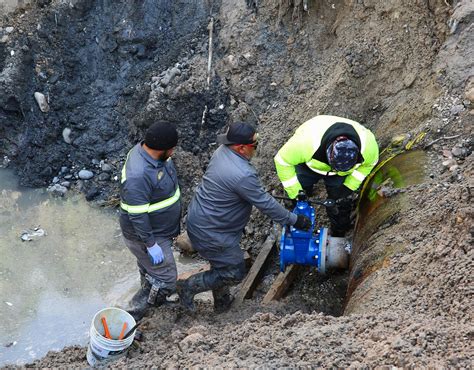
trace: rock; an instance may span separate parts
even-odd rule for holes
[[[36,101],[39,107],[42,112],[48,112],[49,110],[49,105],[46,98],[43,94],[39,92],[35,92],[34,95]]]
[[[103,172],[107,172],[109,173],[113,171],[113,170],[112,166],[106,163],[102,163],[101,165],[101,169]]]
[[[4,156],[2,163],[2,165],[4,168],[8,167],[9,164],[11,160],[7,157],[9,156]]]
[[[6,27],[5,30],[7,33],[12,33],[14,31],[14,27],[13,27],[9,26],[11,27]]]
[[[415,73],[411,73],[406,76],[403,81],[404,86],[407,88],[413,85],[414,81],[416,80],[417,74]]]
[[[70,182],[68,181],[64,181],[59,184],[62,186],[68,188],[70,187]]]
[[[0,39],[0,43],[6,43],[8,40],[8,36],[6,35],[2,36]]]
[[[235,71],[239,70],[239,67],[237,57],[236,59],[234,55],[228,55],[228,56],[224,58],[224,63],[228,65],[229,66],[231,70]]]
[[[52,181],[54,185],[55,184],[59,182],[59,178],[58,177],[54,177]]]
[[[50,84],[55,84],[59,79],[59,75],[57,74],[53,74],[50,78],[49,76],[49,80],[48,80]]]
[[[181,74],[181,70],[177,67],[173,67],[170,72],[173,76],[180,76]]]
[[[87,192],[86,196],[86,200],[89,201],[90,201],[94,199],[99,195],[100,195],[100,189],[96,188],[98,187],[93,187]]]
[[[257,59],[256,58],[253,54],[249,53],[245,53],[243,56],[249,65],[255,65],[257,63]]]
[[[65,195],[66,194],[68,190],[66,187],[59,184],[55,184],[46,190],[54,195],[61,196],[61,197]]]
[[[451,151],[452,155],[455,157],[462,159],[468,156],[468,151],[466,148],[460,147],[454,147]]]
[[[245,228],[245,234],[250,235],[252,235],[254,232],[254,228],[250,225],[246,225]]]
[[[81,170],[78,175],[80,179],[85,180],[91,179],[94,175],[93,172],[92,172],[88,170]]]
[[[72,130],[68,127],[66,127],[63,131],[63,139],[65,143],[70,144],[71,144],[72,140],[71,139],[71,134]]]
[[[401,349],[407,345],[408,343],[399,336],[397,336],[392,342],[392,348],[397,349]]]
[[[442,152],[444,157],[448,158],[452,158],[452,152],[448,150],[443,150]]]
[[[450,167],[457,164],[455,160],[453,159],[450,159],[443,161],[442,164],[444,167]]]
[[[160,83],[162,87],[167,87],[175,77],[181,74],[181,72],[178,68],[174,67],[172,69],[168,70],[165,74],[165,76],[161,79]]]
[[[184,338],[179,344],[180,349],[184,351],[185,351],[191,347],[192,347],[200,343],[204,339],[203,335],[202,335],[198,333],[193,333]]]
[[[464,105],[460,104],[458,105],[456,105],[452,107],[451,106],[450,113],[453,115],[457,115],[463,111],[465,110]]]
[[[103,172],[99,174],[98,179],[100,181],[106,181],[110,180],[110,174],[105,172]]]

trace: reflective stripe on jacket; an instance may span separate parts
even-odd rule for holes
[[[358,189],[362,182],[377,163],[379,150],[373,133],[360,124],[352,120],[335,116],[321,115],[308,120],[299,127],[294,134],[279,151],[274,159],[278,175],[289,197],[294,199],[302,188],[296,175],[295,165],[306,163],[308,168],[320,174],[331,176],[337,175],[346,177],[344,185],[354,191]],[[336,172],[326,163],[325,153],[326,147],[322,148],[321,145],[326,146],[326,142],[322,142],[324,137],[335,127],[338,136],[343,131],[346,126],[351,139],[357,142],[361,148],[360,159],[356,165],[347,172]]]
[[[122,170],[121,186],[120,221],[121,228],[125,238],[132,240],[141,240],[148,246],[153,245],[157,236],[166,237],[175,237],[179,232],[179,226],[181,210],[180,193],[176,171],[172,160],[163,161],[155,160],[145,151],[140,143],[133,147],[128,154],[127,159]]]

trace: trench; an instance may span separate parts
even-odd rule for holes
[[[90,318],[104,306],[124,305],[139,287],[134,260],[123,246],[115,212],[90,207],[82,196],[71,197],[66,200],[53,198],[43,190],[22,188],[11,171],[0,170],[1,209],[0,249],[2,256],[0,268],[2,299],[0,313],[3,318],[0,328],[0,365],[11,364],[21,365],[43,356],[50,350],[59,350],[68,345],[87,345]],[[351,313],[364,299],[365,293],[371,289],[370,276],[384,266],[384,261],[399,250],[390,246],[372,247],[371,236],[388,223],[393,223],[406,206],[401,189],[422,182],[424,177],[424,152],[406,152],[393,158],[374,172],[362,191],[354,234],[350,273],[332,271],[328,276],[320,276],[314,271],[301,272],[299,282],[294,287],[300,294],[305,305],[314,310],[335,316]],[[179,273],[193,270],[202,265],[194,259],[185,257],[175,252]],[[20,238],[26,230],[32,240],[24,241]],[[45,236],[34,236],[36,228],[45,231]],[[387,188],[392,192],[387,197]]]
[[[193,57],[206,55],[209,15],[218,11],[221,2],[177,1],[146,1],[137,9],[123,1],[120,9],[110,1],[84,1],[76,1],[76,6],[56,12],[45,12],[31,22],[39,26],[36,38],[21,37],[29,49],[12,58],[5,44],[0,44],[0,78],[16,82],[0,92],[0,153],[24,185],[45,187],[55,182],[73,179],[73,189],[64,200],[52,198],[40,191],[19,188],[11,174],[1,173],[2,200],[7,206],[0,215],[6,222],[0,246],[4,258],[1,263],[2,291],[1,316],[7,318],[0,328],[0,365],[15,362],[24,363],[41,356],[49,349],[58,349],[71,344],[85,344],[90,319],[97,310],[107,304],[124,301],[137,287],[136,269],[130,255],[117,238],[119,233],[113,212],[90,208],[82,197],[77,197],[76,191],[101,204],[113,205],[117,184],[103,168],[103,163],[111,165],[113,174],[118,174],[127,149],[140,138],[152,117],[164,118],[176,123],[181,134],[178,162],[182,168],[183,200],[188,201],[215,145],[213,138],[231,118],[231,112],[250,105],[244,101],[261,98],[261,106],[276,107],[288,98],[277,94],[276,89],[290,95],[282,86],[292,78],[274,75],[280,85],[273,87],[274,77],[247,78],[231,91],[231,77],[221,80],[217,72],[208,86],[202,83],[205,62],[200,59],[197,67],[191,65]],[[393,254],[399,252],[396,245],[385,246],[372,242],[375,235],[396,222],[408,205],[401,189],[423,181],[423,153],[409,152],[393,158],[373,174],[361,194],[349,272],[322,278],[312,270],[302,273],[293,286],[309,313],[315,311],[335,316],[351,314],[364,300],[365,294],[372,289],[371,279]],[[375,96],[351,100],[335,87],[334,103],[353,102],[351,114],[362,116],[373,122],[385,113],[383,105],[390,105],[389,97],[399,92],[373,89],[374,95],[386,93],[387,100],[366,107],[366,102],[379,101]],[[355,90],[365,84],[364,74],[378,67],[365,60],[366,51],[349,44],[347,56],[357,59],[351,72],[360,80],[341,79],[343,92],[352,81]],[[281,52],[282,59],[292,60],[282,51],[296,41],[286,37],[280,44],[258,29],[257,48],[263,57]],[[48,236],[29,242],[21,242],[19,235],[22,229],[39,225],[48,231]],[[34,91],[41,91],[52,98],[49,114],[42,114],[32,98]],[[295,83],[303,93],[309,84],[318,90],[326,82],[320,74],[305,82],[295,73]],[[332,34],[309,59],[316,60],[310,67],[319,70],[320,56],[333,40]],[[179,70],[174,86],[166,85],[162,81],[175,66]],[[267,112],[256,104],[246,117],[256,121]],[[288,118],[287,113],[262,128],[267,134]],[[94,179],[82,182],[77,173],[80,169],[93,170]],[[226,45],[215,49],[215,58],[219,60],[234,41],[230,38]],[[236,66],[255,67],[255,61],[241,55]],[[260,95],[245,90],[256,89],[255,82],[271,86]],[[248,234],[244,243],[254,243],[266,230]],[[299,60],[291,66],[304,74],[308,66]],[[319,37],[326,25],[316,22],[314,33]],[[341,112],[319,97],[321,107]],[[423,106],[417,107],[413,122],[423,116]],[[281,130],[285,137],[295,127],[284,126]],[[22,259],[29,260],[16,271],[13,267]],[[67,141],[64,137],[65,128],[71,131]],[[330,20],[340,21],[328,10]],[[190,264],[182,260],[181,271]],[[384,81],[379,85],[398,87]],[[81,248],[80,256],[75,249],[78,244]],[[266,49],[266,41],[275,43]],[[112,269],[112,265],[124,266],[120,269]],[[44,340],[45,334],[56,339]],[[257,219],[255,229],[263,224]],[[368,80],[373,86],[378,80]],[[81,228],[71,230],[74,224]]]
[[[48,14],[39,19],[38,44],[33,46],[30,55],[25,56],[25,63],[32,59],[36,67],[39,80],[33,87],[23,78],[19,79],[20,84],[31,96],[35,88],[42,87],[42,92],[56,97],[51,104],[51,112],[38,121],[37,107],[28,110],[23,96],[18,96],[15,91],[5,95],[0,118],[6,124],[1,138],[5,152],[16,154],[12,159],[22,184],[45,187],[55,175],[62,181],[67,176],[77,179],[77,170],[100,161],[123,156],[127,148],[140,137],[150,118],[140,113],[153,90],[149,85],[138,82],[138,76],[142,74],[150,78],[157,72],[166,70],[177,60],[187,60],[196,50],[205,48],[208,34],[206,28],[209,14],[218,10],[219,2],[202,3],[190,0],[178,2],[161,1],[157,5],[147,1],[137,8],[126,4],[119,10],[110,2],[76,1],[74,6],[60,13]],[[184,151],[205,156],[212,148],[212,133],[219,131],[227,120],[227,112],[215,108],[229,104],[229,96],[216,75],[210,87],[175,96],[164,94],[162,103],[152,111],[176,123],[183,134],[181,145]],[[318,306],[320,311],[335,315],[342,314],[347,276],[341,275],[334,278],[320,278],[309,272],[301,279],[312,284],[299,284],[306,304],[312,307]],[[359,218],[353,255],[359,255],[364,248],[361,241],[370,235],[369,215],[362,212]],[[107,188],[116,184],[80,182],[79,190],[86,194],[88,200],[107,195]],[[360,270],[368,270],[365,264],[361,269],[354,256],[349,285],[349,296],[359,280]],[[21,132],[25,151],[17,151],[13,138]],[[6,4],[9,12],[19,5],[24,5],[25,1],[11,1]],[[60,134],[66,128],[70,130],[70,143],[65,143]],[[10,60],[2,47],[0,54],[3,68]],[[43,33],[46,27],[55,30],[50,35]],[[376,223],[384,222],[384,216],[376,216]],[[321,297],[332,297],[323,305]],[[193,175],[185,175],[189,182],[194,181]],[[45,47],[51,56],[43,58]],[[181,73],[188,74],[185,63]],[[193,20],[183,24],[182,19]],[[35,164],[43,161],[41,167]],[[74,17],[78,21],[70,22]],[[314,297],[320,297],[317,303]]]

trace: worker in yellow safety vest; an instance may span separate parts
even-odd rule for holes
[[[372,132],[357,122],[350,119],[327,115],[319,115],[303,123],[279,151],[274,159],[278,176],[290,198],[294,200],[302,189],[311,196],[314,184],[323,179],[328,193],[328,197],[337,201],[338,206],[333,208],[327,208],[328,216],[331,222],[331,235],[342,237],[351,228],[350,214],[352,206],[352,193],[357,191],[366,177],[378,163],[379,147]]]

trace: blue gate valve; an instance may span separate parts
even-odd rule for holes
[[[314,230],[315,226],[315,211],[305,196],[298,196],[296,206],[293,212],[296,214],[302,214],[308,217],[311,221],[311,228],[307,231],[301,230],[288,225],[283,228],[280,241],[280,269],[283,273],[289,264],[307,265],[317,267],[318,271],[323,274],[326,272],[326,254],[328,238],[328,228],[321,228],[318,230]],[[330,200],[317,203],[327,206],[333,206],[334,201]]]

